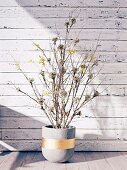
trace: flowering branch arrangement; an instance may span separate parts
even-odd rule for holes
[[[45,50],[38,44],[34,43],[35,47],[43,53],[39,58],[39,64],[41,65],[41,69],[38,75],[40,81],[42,85],[43,93],[40,92],[34,79],[35,78],[29,78],[22,68],[18,62],[16,64],[17,68],[24,76],[29,83],[34,93],[34,97],[30,95],[26,92],[21,89],[22,88],[16,87],[18,92],[22,93],[30,98],[40,105],[40,107],[49,120],[53,128],[68,128],[73,119],[77,116],[82,116],[81,109],[89,102],[96,97],[101,94],[97,91],[98,85],[96,89],[92,89],[89,93],[88,88],[92,82],[99,73],[100,72],[94,73],[94,68],[98,65],[98,61],[95,57],[96,50],[88,52],[84,51],[80,54],[77,53],[77,47],[81,40],[77,38],[69,38],[70,34],[73,27],[76,23],[76,18],[70,17],[65,24],[65,37],[63,41],[59,35],[53,38],[50,44],[51,48],[51,53],[50,57],[46,54]]]

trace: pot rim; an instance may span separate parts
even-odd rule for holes
[[[76,127],[74,126],[70,126],[67,128],[53,128],[52,125],[46,125],[41,127],[43,128],[55,130],[59,131],[58,130],[60,131],[63,130],[61,131],[66,130],[76,129]]]

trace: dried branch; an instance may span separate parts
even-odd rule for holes
[[[52,57],[48,58],[47,54],[46,54],[44,49],[41,48],[39,44],[34,43],[37,49],[41,51],[44,57],[45,58],[41,58],[40,64],[44,65],[39,75],[38,74],[39,79],[47,92],[42,94],[41,95],[37,85],[33,78],[29,78],[21,68],[19,64],[17,65],[19,70],[24,76],[29,83],[33,91],[36,98],[33,97],[19,88],[18,91],[22,93],[30,98],[40,105],[45,114],[54,128],[67,128],[70,124],[73,119],[76,115],[81,115],[80,109],[86,104],[99,95],[97,89],[101,84],[102,82],[98,85],[95,91],[91,91],[90,95],[86,95],[84,100],[83,97],[89,84],[97,77],[101,69],[97,73],[96,75],[92,73],[94,69],[97,64],[95,60],[94,61],[94,56],[98,46],[99,38],[98,38],[95,50],[90,54],[84,52],[77,56],[79,57],[77,61],[75,61],[76,54],[79,41],[79,35],[83,29],[81,29],[75,39],[70,37],[71,30],[75,24],[80,13],[76,17],[72,17],[73,11],[69,18],[65,23],[65,38],[62,40],[60,36],[56,27],[57,37],[53,38],[50,44],[50,41],[49,43]],[[78,94],[80,87],[84,82],[84,86],[78,98]],[[49,63],[50,71],[45,65],[45,59]],[[49,95],[50,92],[50,101],[44,97]],[[47,74],[50,80],[49,82],[46,76]],[[78,99],[78,102],[75,101]]]

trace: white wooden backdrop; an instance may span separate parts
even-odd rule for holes
[[[12,56],[18,60],[20,60],[25,68],[27,73],[33,76],[37,73],[34,67],[28,65],[27,62],[29,59],[38,57],[39,52],[34,49],[33,45],[33,41],[41,44],[42,47],[46,47],[50,39],[55,32],[55,25],[64,37],[63,24],[70,11],[72,11],[76,8],[81,11],[76,26],[72,33],[72,35],[84,25],[84,28],[80,35],[82,45],[88,48],[95,45],[99,34],[100,34],[100,40],[98,50],[96,54],[99,58],[101,63],[105,63],[104,68],[98,78],[94,83],[93,87],[106,76],[106,78],[102,86],[102,91],[105,87],[109,86],[108,90],[104,91],[103,95],[97,98],[83,110],[84,116],[73,123],[77,128],[77,145],[76,150],[117,151],[127,151],[127,71],[127,0],[63,0],[0,0],[0,150],[40,150],[41,130],[41,126],[48,121],[43,117],[41,112],[30,99],[16,92],[11,85],[7,84],[10,82],[14,82],[24,89],[32,93],[29,89],[26,81],[25,83],[23,76],[16,71],[12,62]]]

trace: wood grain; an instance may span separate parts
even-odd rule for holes
[[[107,118],[76,118],[72,121],[71,125],[72,125],[78,128],[89,130],[93,129],[97,130],[101,129],[108,130],[120,130],[127,129],[127,118],[108,118],[108,121]],[[47,118],[45,117],[11,117],[2,117],[0,121],[0,128],[11,129],[11,128],[14,129],[25,129],[23,128],[32,129],[40,128],[44,125],[48,124],[49,122]],[[9,125],[8,123],[9,120]]]
[[[0,51],[0,62],[8,62],[12,63],[13,62],[12,58],[12,54],[15,59],[15,60],[19,60],[21,63],[24,62],[28,61],[32,58],[38,58],[38,56],[42,54],[40,53],[42,52],[35,50],[31,51]],[[100,52],[96,52],[96,56],[97,56],[100,62],[111,63],[116,63],[114,62],[123,63],[127,63],[127,52],[111,52],[107,51],[107,52],[102,51]],[[47,55],[50,55],[48,54],[50,53],[46,52]]]
[[[107,154],[106,151],[104,155],[106,156],[104,157],[108,156],[106,155],[110,156],[110,159],[106,159],[108,163],[113,170],[118,170],[122,167],[123,170],[127,169],[126,168],[126,158],[124,157],[119,153],[115,154],[116,153],[109,153]]]
[[[27,17],[21,18],[16,18],[18,19],[12,18],[0,18],[0,29],[29,29],[38,29],[36,28],[42,29],[46,28],[50,30],[54,30],[57,26],[58,29],[63,29],[64,24],[65,22],[65,18],[60,18],[62,19],[56,18],[38,18],[38,23],[37,21],[32,19],[33,18],[29,18],[29,23]],[[122,19],[122,21],[120,18],[114,19],[108,18],[110,19],[84,19],[80,18],[82,19],[77,19],[77,23],[74,27],[74,28],[79,29],[83,28],[86,29],[105,29],[126,30],[127,28],[127,21],[126,19]],[[43,24],[40,24],[41,23]]]
[[[107,170],[112,170],[112,169],[106,160],[104,156],[104,155],[103,151],[102,153],[98,152],[100,153],[92,152],[85,152],[84,155],[86,162],[88,162],[88,166],[90,170],[94,169],[97,170],[101,169],[105,170],[109,169]],[[97,160],[95,161],[92,160]]]
[[[75,10],[72,8],[66,7],[68,8],[55,8],[49,7],[51,8],[37,7],[23,7],[25,8],[17,7],[11,7],[11,10],[10,7],[0,7],[0,18],[4,18],[6,15],[6,18],[22,17],[22,16],[26,17],[28,16],[27,12],[31,14],[32,12],[32,16],[35,18],[68,18],[69,14],[70,14],[73,12],[76,17],[78,13],[79,13],[78,17],[84,18],[97,19],[108,19],[108,18],[112,19],[122,18],[126,19],[127,17],[127,13],[126,8],[92,8],[88,7],[80,8],[80,13],[79,12],[79,10]]]
[[[103,29],[84,29],[80,32],[81,31],[78,29],[72,29],[72,32],[71,30],[69,38],[73,38],[74,36],[78,35],[78,34],[80,31],[79,37],[82,40],[97,40],[99,36],[99,41],[100,40],[102,40],[109,41],[107,40],[118,41],[116,40],[122,41],[126,41],[127,37],[127,30],[115,30],[107,29],[109,30]],[[44,29],[38,29],[40,28],[34,29],[30,29],[31,28],[27,29],[0,29],[0,39],[5,40],[5,39],[16,40],[14,39],[27,40],[45,40],[49,38],[50,39],[53,37],[51,36],[55,36],[56,30],[57,29],[52,29],[52,32],[49,33],[52,35],[48,36],[46,35],[44,31]],[[58,31],[63,38],[64,40],[65,34],[65,29],[58,29]],[[99,33],[100,34],[100,38],[99,35]]]
[[[90,85],[96,85],[100,83],[103,85],[126,85],[127,83],[127,74],[121,74],[117,73],[119,74],[107,74],[107,77],[106,74],[100,74],[91,81]],[[0,84],[3,85],[11,84],[12,82],[16,85],[28,85],[29,83],[26,79],[22,74],[23,73],[11,73],[13,72],[8,73],[4,72],[6,73],[0,73]],[[38,79],[38,74],[36,73],[31,72],[26,74],[28,75],[26,76],[34,78],[35,81],[37,85],[41,84],[41,82],[39,78]],[[84,84],[83,82],[82,84]]]
[[[19,50],[20,51],[24,50],[27,51],[31,51],[37,49],[34,46],[32,41],[30,40],[4,40],[0,40],[0,45],[1,43],[0,50],[2,51],[6,51],[10,52],[11,51],[15,51]],[[97,51],[101,52],[101,51],[105,52],[103,51],[117,52],[117,51],[119,52],[124,51],[122,52],[127,52],[126,45],[127,47],[127,41],[114,41],[108,40],[110,41],[99,41],[98,45],[98,49]],[[82,40],[77,47],[77,50],[86,48],[86,50],[88,50],[92,48],[95,49],[97,42],[97,40],[93,41],[94,40]],[[36,40],[35,43],[39,43],[41,47],[46,50],[51,50],[49,43],[49,40]],[[82,48],[79,47],[81,46]]]
[[[86,6],[84,7],[105,7],[114,8],[123,7],[127,7],[127,2],[124,0],[109,0],[105,1],[93,0],[95,1],[89,0],[90,1],[84,0],[85,1],[81,0],[80,1],[78,0],[73,1],[67,0],[62,0],[58,1],[56,0],[52,1],[52,0],[47,1],[45,0],[41,1],[35,0],[28,1],[24,0],[17,0],[17,2],[10,0],[1,0],[1,2],[0,6],[4,7],[6,6],[15,7],[20,5],[24,7],[29,6],[27,7],[31,6],[35,6],[54,7],[82,7]]]
[[[111,141],[118,140],[127,140],[127,130],[121,129],[123,130],[109,130],[97,129],[99,130],[93,129],[81,129],[77,127],[76,132],[76,139],[82,139],[86,141],[89,140],[113,140]],[[32,140],[41,139],[42,130],[41,128],[35,129],[31,128],[33,129],[2,129],[2,135],[1,140],[23,140],[25,138],[27,140]]]
[[[107,86],[109,85],[101,85],[98,89],[98,91],[102,92],[101,95],[106,95],[121,96],[127,96],[127,85],[110,85],[110,87]],[[4,85],[0,84],[0,92],[1,96],[24,96],[24,94],[17,92],[13,85],[9,84],[11,85]],[[34,94],[32,90],[28,84],[24,85],[20,85],[20,88],[25,91],[31,95],[34,96]],[[92,89],[96,89],[97,87],[97,85],[90,85],[88,86],[87,87],[86,92],[89,93],[90,93]],[[42,85],[37,85],[37,87],[40,93],[42,94],[43,92]],[[80,95],[82,91],[83,85],[81,85],[78,92],[78,95]],[[70,87],[70,85],[67,86]],[[67,89],[68,91],[68,88]]]
[[[76,146],[75,151],[113,151],[111,150],[116,151],[123,151],[127,150],[127,141],[118,141],[120,140],[114,141],[109,140],[105,141],[107,140],[102,141],[96,140],[91,141],[91,140],[86,141],[82,140],[78,140]],[[2,139],[3,143],[5,143],[16,149],[16,151],[41,151],[41,140],[3,140]],[[8,151],[8,149],[2,145],[0,145],[0,150],[3,151]]]
[[[1,167],[3,168],[4,166],[4,170],[9,170],[7,169],[13,170],[11,169],[22,170],[29,170],[27,169],[35,170],[42,169],[47,170],[51,169],[56,170],[60,169],[63,170],[68,170],[72,169],[77,170],[87,170],[101,170],[102,168],[105,170],[116,170],[114,169],[120,170],[118,169],[126,170],[126,162],[127,158],[126,157],[127,153],[125,152],[75,152],[73,157],[68,161],[70,162],[60,164],[56,163],[53,163],[46,161],[41,152],[37,152],[35,151],[33,152],[16,152],[10,153],[12,152],[6,152],[2,154],[1,155],[1,159],[2,157],[3,161],[0,165],[0,169]],[[116,162],[117,160],[117,164]]]
[[[115,110],[113,105],[111,106],[95,106],[97,105],[89,106],[91,105],[84,107],[84,113],[82,110],[82,117],[86,117],[99,118],[108,118],[108,117],[112,118],[116,117],[117,118],[126,118],[127,116],[126,111],[127,107],[125,106],[115,106]],[[44,113],[42,111],[39,107],[21,106],[14,106],[6,107],[0,106],[0,114],[1,118],[4,117],[24,117],[26,116],[34,118],[34,117],[38,117],[38,116],[43,118],[44,117]]]

